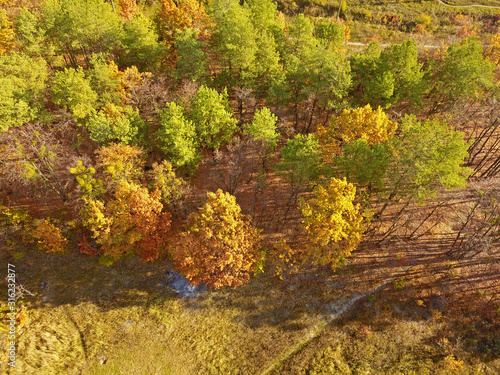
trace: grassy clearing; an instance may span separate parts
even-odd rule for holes
[[[325,326],[325,319],[352,296],[355,272],[349,264],[338,274],[304,273],[281,281],[267,277],[256,278],[249,284],[235,290],[210,291],[194,299],[180,299],[165,283],[164,273],[170,267],[165,263],[144,265],[134,260],[119,263],[113,268],[99,267],[95,259],[76,254],[58,257],[25,250],[22,259],[2,259],[16,264],[21,282],[29,290],[37,292],[37,296],[23,300],[28,312],[28,320],[20,329],[18,340],[18,366],[13,370],[3,365],[0,372],[7,374],[159,374],[260,374],[266,369],[273,368],[272,374],[423,374],[446,373],[456,363],[458,373],[495,373],[499,368],[494,331],[483,345],[479,340],[491,326],[480,320],[461,322],[462,331],[452,330],[457,326],[445,310],[435,311],[427,299],[416,294],[414,284],[399,279],[374,295],[359,300],[344,317]],[[472,356],[474,345],[481,348],[489,348],[488,361]],[[483,327],[473,334],[466,327]],[[314,333],[315,337],[303,345],[298,345]],[[37,285],[41,282],[48,284],[42,288]],[[450,344],[440,343],[445,337]],[[4,331],[0,339],[5,342]]]

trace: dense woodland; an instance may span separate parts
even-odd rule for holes
[[[455,13],[456,33],[445,42],[424,47],[416,41],[432,27],[431,17],[423,15],[409,21],[390,13],[375,16],[347,2],[333,3],[260,0],[167,0],[155,1],[51,0],[39,1],[3,0],[0,12],[0,153],[1,241],[5,258],[20,262],[30,249],[64,259],[82,253],[97,265],[113,268],[134,258],[157,268],[165,264],[183,274],[193,285],[206,285],[214,290],[239,287],[265,276],[279,283],[307,272],[342,274],[349,265],[351,254],[372,254],[385,246],[395,257],[401,243],[418,258],[437,249],[450,269],[474,262],[482,271],[468,269],[479,280],[460,296],[481,293],[493,324],[500,314],[498,259],[500,243],[500,155],[499,96],[500,32],[486,38],[473,27],[473,17]],[[367,19],[407,31],[407,39],[395,42],[376,36],[361,40],[365,46],[350,47],[353,20]],[[463,363],[444,342],[447,371],[461,371]],[[341,366],[329,373],[317,358],[307,374],[350,373]],[[500,341],[490,341],[489,359],[498,357]],[[399,291],[406,279],[399,277],[394,284]],[[200,373],[234,373],[219,369]]]

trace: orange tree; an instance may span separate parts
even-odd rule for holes
[[[79,186],[83,207],[80,212],[83,225],[90,233],[108,264],[126,255],[139,254],[142,261],[152,261],[158,258],[160,249],[164,247],[169,229],[171,215],[165,211],[163,202],[168,203],[177,193],[174,188],[181,185],[183,181],[176,179],[169,163],[165,162],[160,165],[154,165],[153,173],[145,173],[141,148],[125,145],[113,144],[97,151],[96,168],[86,166],[80,161],[69,171],[75,175],[76,182]]]
[[[152,261],[158,258],[158,252],[165,244],[165,237],[170,225],[170,214],[162,212],[163,205],[160,201],[160,193],[156,191],[151,193],[146,189],[136,184],[121,180],[117,187],[113,198],[105,203],[94,199],[87,199],[82,213],[84,225],[92,232],[92,236],[101,247],[104,256],[116,260],[126,255],[136,253],[140,254],[142,262]]]
[[[157,27],[160,39],[164,41],[167,47],[171,47],[175,41],[177,32],[182,31],[187,28],[193,29],[197,31],[202,39],[206,38],[210,35],[209,30],[212,25],[211,21],[205,10],[204,6],[196,0],[185,0],[177,3],[172,0],[161,0],[162,7],[155,20]]]
[[[204,206],[200,208],[199,212],[191,214],[188,219],[187,230],[182,236],[182,240],[177,247],[174,256],[176,266],[193,284],[197,285],[202,282],[208,284],[211,288],[216,289],[227,286],[236,287],[248,281],[258,258],[259,231],[251,226],[249,218],[242,215],[240,206],[236,202],[235,197],[219,189],[216,193],[210,192],[206,193],[208,198]]]
[[[136,0],[120,0],[118,1],[120,8],[120,10],[119,15],[124,18],[128,20],[132,19],[134,16],[140,13]]]
[[[358,205],[353,203],[356,193],[356,189],[354,185],[344,180],[332,178],[328,187],[318,186],[314,191],[315,197],[307,201],[301,198],[300,205],[303,217],[302,223],[308,235],[309,246],[307,257],[317,264],[323,265],[330,264],[334,267],[352,252],[360,242],[363,231],[363,217]]]
[[[29,236],[31,240],[35,242],[38,248],[47,252],[48,253],[60,253],[64,252],[67,248],[68,241],[62,233],[61,229],[54,224],[50,220],[46,219],[44,220],[37,220],[34,224],[34,228],[29,232]]]

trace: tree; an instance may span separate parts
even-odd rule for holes
[[[422,70],[423,64],[418,62],[418,54],[416,42],[411,39],[408,39],[400,45],[395,44],[391,44],[388,48],[384,49],[381,54],[381,69],[384,71],[390,71],[394,80],[394,88],[393,95],[389,103],[392,104],[406,100],[415,105],[421,105],[422,96],[428,83],[425,79],[425,71]]]
[[[101,0],[48,0],[41,7],[41,17],[40,26],[44,30],[49,42],[56,46],[59,55],[64,55],[70,64],[75,68],[79,65],[78,57],[83,56],[86,62],[90,63],[90,58],[93,53],[110,53],[119,46],[123,31],[121,25],[121,21],[117,14],[113,11],[111,5]]]
[[[34,191],[40,191],[42,187],[47,189],[45,193],[52,192],[57,194],[65,203],[68,199],[67,180],[65,175],[57,172],[66,169],[67,154],[62,147],[59,134],[52,128],[46,125],[38,123],[27,123],[2,135],[0,147],[2,151],[1,157],[2,181],[11,185],[20,182],[25,186],[22,190],[27,191],[26,186],[31,186]]]
[[[305,61],[305,69],[306,85],[302,89],[304,97],[312,98],[312,103],[310,109],[310,117],[305,131],[309,132],[318,103],[322,104],[326,108],[330,109],[338,107],[342,99],[346,95],[351,84],[350,67],[349,62],[341,52],[331,48],[327,43],[318,43],[311,53]]]
[[[323,153],[328,161],[331,156],[339,154],[342,146],[347,143],[360,139],[366,141],[370,146],[387,140],[393,136],[397,128],[397,123],[390,120],[381,108],[373,110],[369,104],[364,107],[351,110],[344,110],[340,116],[331,118],[329,127],[319,127],[316,134],[321,143]]]
[[[344,145],[339,156],[333,157],[333,161],[334,171],[337,177],[345,177],[349,181],[354,182],[359,186],[367,187],[369,193],[373,188],[380,192],[384,189],[387,177],[387,172],[394,155],[390,143],[387,141],[370,145],[365,139],[358,139]]]
[[[319,176],[321,163],[321,153],[318,140],[311,134],[306,135],[298,134],[293,139],[289,139],[284,147],[280,150],[281,156],[281,160],[275,167],[281,174],[285,175],[292,185],[298,184],[302,184],[309,181],[314,180]]]
[[[67,248],[68,240],[64,237],[60,228],[58,227],[48,219],[43,220],[36,220],[33,228],[29,232],[30,239],[35,242],[36,246],[40,249],[48,253],[60,253],[64,252]]]
[[[236,82],[230,82],[228,86],[231,87],[236,84],[246,86],[251,76],[250,69],[255,59],[255,55],[257,51],[256,32],[254,27],[250,19],[250,13],[247,7],[242,7],[237,0],[215,0],[212,5],[212,10],[213,18],[216,23],[216,27],[214,31],[215,46],[218,53],[221,64],[226,71],[236,79]]]
[[[177,49],[177,56],[176,69],[172,74],[177,78],[187,78],[196,81],[200,80],[206,73],[208,63],[205,52],[202,50],[206,43],[198,40],[198,36],[195,30],[187,28],[177,34],[175,45]]]
[[[127,144],[136,144],[140,142],[140,132],[144,127],[144,123],[139,114],[139,111],[129,106],[122,107],[109,103],[96,113],[94,112],[88,119],[85,124],[91,139],[100,145],[104,145],[116,142]]]
[[[255,58],[250,67],[251,75],[255,77],[255,83],[252,85],[260,96],[264,96],[271,85],[273,78],[284,73],[280,63],[280,58],[277,39],[284,36],[283,31],[283,27],[278,18],[277,4],[269,0],[251,0],[245,2],[244,6],[248,8],[250,20],[255,30],[256,42],[257,49],[255,53]]]
[[[14,21],[14,25],[16,32],[15,34],[16,42],[23,52],[31,56],[41,55],[48,61],[50,61],[47,55],[51,55],[51,47],[47,45],[45,30],[41,27],[39,17],[35,14],[24,8],[22,8]]]
[[[327,48],[338,52],[342,47],[347,38],[346,38],[349,33],[348,27],[339,22],[329,21],[321,21],[316,27],[315,32],[316,36]]]
[[[273,80],[283,75],[283,69],[280,63],[280,58],[279,53],[277,50],[277,45],[273,36],[269,31],[265,30],[258,32],[256,40],[257,48],[254,61],[249,68],[249,75],[253,77],[253,82],[249,85],[246,83],[243,85],[252,87],[261,96],[265,96],[272,84]]]
[[[75,179],[80,191],[79,192],[82,197],[91,198],[97,198],[102,196],[106,191],[103,184],[103,180],[94,177],[96,173],[96,169],[92,167],[86,167],[81,160],[78,160],[75,165],[69,169],[70,173],[75,175]]]
[[[178,194],[179,186],[183,182],[175,178],[169,164],[154,165],[151,172],[145,174],[141,148],[118,144],[112,144],[97,151],[95,167],[86,167],[80,160],[70,171],[75,176],[80,189],[80,196],[83,206],[80,212],[81,223],[90,232],[96,243],[100,248],[99,252],[109,264],[127,255],[139,254],[142,261],[153,261],[159,256],[159,252],[165,245],[169,229],[171,215],[163,210],[163,202],[170,203]],[[89,241],[82,240],[83,245]]]
[[[139,9],[137,5],[137,0],[120,0],[118,1],[120,8],[120,10],[119,15],[125,19],[127,20],[131,20],[132,18],[140,13]]]
[[[85,76],[84,70],[80,66],[78,69],[68,68],[56,73],[52,82],[52,100],[54,104],[61,105],[69,110],[76,122],[81,122],[96,110],[98,96],[92,88],[90,82]]]
[[[43,106],[46,84],[46,80],[48,76],[47,66],[44,60],[39,58],[33,59],[23,54],[13,52],[0,56],[0,134],[13,126],[20,126],[25,123],[34,120],[39,114]]]
[[[171,0],[161,0],[162,7],[155,20],[160,38],[165,44],[169,48],[173,45],[178,31],[182,31],[187,28],[193,29],[199,34],[201,38],[207,38],[210,34],[210,30],[212,26],[211,20],[207,14],[203,5],[196,0],[185,0],[177,4]]]
[[[482,56],[483,54],[481,42],[472,37],[464,39],[457,43],[451,45],[447,50],[444,57],[443,62],[433,69],[435,73],[433,80],[434,84],[431,90],[430,94],[432,102],[431,111],[435,111],[443,106],[465,98],[471,98],[477,96],[486,89],[492,87],[494,65]]]
[[[159,37],[152,21],[143,15],[139,14],[127,22],[123,23],[123,33],[120,42],[120,48],[117,50],[116,59],[117,64],[121,67],[131,67],[136,66],[141,72],[148,71],[156,72],[160,67],[162,62],[166,55],[166,49],[164,45],[159,42]]]
[[[7,13],[5,9],[0,9],[0,56],[7,52],[11,51],[14,46],[14,42],[15,34],[13,27],[13,23],[8,19]]]
[[[165,160],[161,163],[152,163],[152,169],[147,176],[151,179],[150,186],[150,190],[157,191],[161,194],[161,201],[165,204],[172,205],[178,202],[184,194],[186,182],[180,178],[176,177],[170,162]]]
[[[234,117],[229,102],[227,92],[219,93],[215,90],[202,85],[194,97],[191,106],[191,118],[195,125],[197,135],[202,146],[208,147],[217,150],[221,145],[230,141],[232,136],[237,131],[237,121]]]
[[[279,136],[276,130],[277,117],[266,107],[265,107],[255,112],[254,118],[252,122],[246,126],[245,133],[251,135],[254,139],[262,141],[268,149],[273,150],[276,148]]]
[[[166,103],[166,108],[158,112],[160,118],[159,122],[161,127],[156,134],[160,147],[164,154],[174,166],[192,165],[197,163],[199,159],[199,155],[197,149],[196,129],[194,124],[184,116],[184,107],[174,102]]]
[[[160,193],[156,191],[150,194],[147,189],[139,185],[122,179],[118,182],[113,198],[106,202],[90,198],[85,200],[85,205],[82,211],[83,224],[90,230],[96,243],[100,245],[104,256],[112,259],[117,260],[127,255],[136,254],[140,255],[143,262],[152,261],[158,258],[159,250],[165,245],[166,237],[170,224],[170,214],[162,212],[163,205],[160,201]]]
[[[468,176],[473,172],[468,168],[462,166],[468,155],[468,144],[464,139],[464,134],[449,127],[446,123],[436,119],[419,122],[414,115],[407,115],[401,123],[399,136],[392,138],[391,143],[395,151],[393,167],[388,170],[390,184],[393,189],[391,195],[397,193],[401,195],[415,195],[419,200],[435,196],[438,187],[441,186],[447,189],[462,188],[466,186]]]
[[[302,224],[307,232],[310,245],[308,256],[316,263],[322,265],[330,264],[334,267],[345,259],[357,246],[361,240],[361,236],[363,232],[363,217],[358,206],[353,203],[356,193],[356,188],[345,180],[332,178],[326,188],[320,185],[314,191],[315,197],[307,201],[303,199],[299,200],[303,217]]]
[[[248,281],[258,258],[259,231],[251,226],[249,218],[241,214],[241,209],[237,203],[235,197],[219,189],[216,193],[208,192],[206,204],[196,213],[191,214],[188,219],[187,228],[174,254],[175,266],[194,284],[207,283],[212,289],[218,289],[227,286],[236,287]]]
[[[282,26],[278,18],[277,4],[271,0],[247,0],[243,5],[249,9],[249,16],[252,23],[255,28],[259,31],[269,31],[271,32],[282,29]]]
[[[313,36],[314,27],[311,21],[302,14],[298,14],[288,26],[288,37],[286,42],[282,48],[282,54],[284,63],[285,79],[283,80],[278,79],[273,82],[275,84],[269,89],[273,93],[278,93],[284,96],[279,100],[285,103],[289,101],[293,103],[295,119],[295,126],[298,127],[299,117],[299,105],[308,97],[304,89],[309,86],[308,78],[308,65],[305,61],[312,61],[311,56],[317,44],[317,40]]]
[[[144,161],[142,157],[142,149],[134,146],[119,144],[110,144],[109,146],[100,148],[97,152],[96,161],[96,165],[98,169],[102,170],[103,179],[106,183],[106,188],[109,189],[113,187],[118,181],[122,180],[137,183],[143,175]]]
[[[396,103],[406,100],[415,105],[420,105],[427,84],[422,64],[418,62],[418,53],[416,44],[413,40],[409,39],[399,45],[392,44],[384,50],[380,50],[380,45],[375,42],[370,44],[368,48],[362,53],[355,54],[351,60],[352,64],[353,80],[357,84],[354,88],[354,93],[358,98],[359,103],[365,103],[386,108]]]
[[[99,107],[109,104],[117,105],[121,103],[123,95],[124,95],[121,80],[123,73],[119,71],[118,67],[112,60],[108,60],[106,56],[98,54],[99,55],[92,55],[90,62],[91,69],[87,70],[86,74],[86,78],[89,82],[93,91],[98,95],[98,103]]]

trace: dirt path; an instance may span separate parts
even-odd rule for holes
[[[449,7],[460,8],[479,7],[485,8],[500,9],[500,6],[494,6],[478,4],[462,5],[451,5],[446,3],[441,0],[436,0],[441,4]]]
[[[346,300],[340,300],[337,304],[335,311],[327,316],[326,320],[322,322],[312,329],[310,330],[310,334],[304,339],[292,347],[280,356],[266,369],[260,375],[265,375],[278,374],[283,365],[313,340],[320,336],[324,330],[326,328],[334,321],[342,316],[349,311],[357,301],[369,295],[374,294],[380,291],[400,277],[410,272],[413,267],[410,267],[405,270],[392,277],[380,285],[365,292],[360,294],[355,294],[350,298]]]

